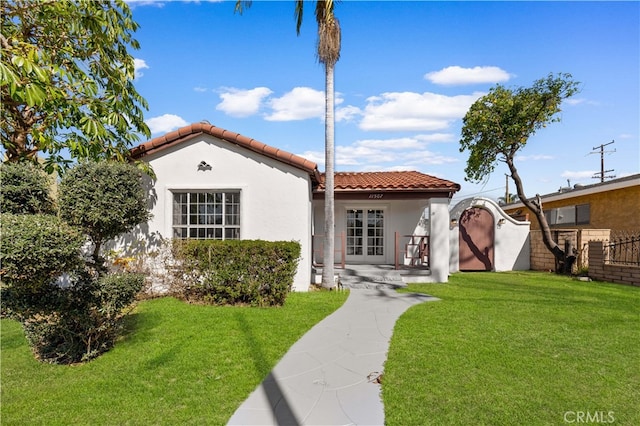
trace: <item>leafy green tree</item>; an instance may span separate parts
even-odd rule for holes
[[[328,288],[334,288],[335,227],[334,190],[335,156],[335,101],[334,74],[335,66],[340,57],[341,45],[341,30],[339,22],[334,13],[334,1],[330,0],[316,1],[315,14],[318,27],[317,57],[320,63],[324,65],[325,73],[325,174],[324,239],[322,285]],[[305,2],[301,0],[295,0],[295,8],[296,30],[299,35],[302,22]],[[251,1],[236,0],[236,12],[242,13],[244,9],[251,6]]]
[[[10,162],[26,159],[34,161],[40,152],[46,155],[46,171],[67,167],[74,159],[116,159],[123,162],[129,155],[129,147],[143,135],[149,138],[150,132],[143,120],[143,110],[148,108],[147,103],[134,88],[134,60],[127,48],[139,49],[139,45],[132,35],[138,28],[125,1],[93,0],[5,0],[1,2],[2,18],[0,41],[2,52],[0,63],[1,109],[0,132],[4,154]],[[70,154],[71,159],[64,156],[65,151]]]
[[[504,197],[498,197],[499,206],[500,205],[505,205],[511,203],[517,202],[518,198],[518,195],[509,193]]]
[[[64,175],[60,184],[60,193],[59,200],[60,216],[70,224],[79,228],[90,238],[94,246],[93,257],[95,264],[99,267],[103,264],[103,260],[100,256],[100,250],[103,243],[121,234],[129,231],[139,224],[147,221],[151,217],[147,208],[147,195],[143,186],[141,174],[132,164],[109,162],[85,162],[75,166]]]
[[[463,120],[462,136],[460,142],[460,152],[469,151],[469,156],[465,170],[466,175],[465,180],[476,182],[482,181],[493,172],[498,162],[504,162],[509,169],[510,175],[516,186],[518,198],[536,217],[541,227],[544,244],[557,260],[564,263],[566,255],[553,239],[548,223],[543,212],[543,207],[539,195],[533,200],[525,195],[523,184],[514,161],[515,156],[526,144],[530,136],[550,123],[560,121],[559,113],[562,101],[574,95],[579,89],[579,83],[574,81],[571,75],[563,73],[556,75],[550,74],[545,78],[538,80],[530,87],[511,89],[498,85],[491,89],[488,94],[476,101],[470,108]]]
[[[25,214],[48,214],[56,212],[54,202],[50,194],[53,183],[53,179],[48,175],[37,165],[29,163],[3,163],[0,167],[0,210],[2,213]]]

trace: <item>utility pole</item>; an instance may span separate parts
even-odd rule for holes
[[[604,156],[605,152],[608,153],[616,152],[616,150],[610,151],[604,151],[604,147],[612,144],[616,141],[612,140],[612,141],[606,144],[602,144],[598,146],[591,148],[594,150],[599,149],[601,160],[601,171],[593,175],[592,178],[600,178],[600,182],[603,183],[605,178],[614,178],[616,175],[605,176],[606,173],[614,171],[613,169],[609,170],[605,170],[604,161]],[[599,153],[596,151],[589,154],[594,154]]]
[[[506,182],[505,197],[505,204],[509,204],[511,202],[510,198],[509,189],[509,175],[505,173]]]

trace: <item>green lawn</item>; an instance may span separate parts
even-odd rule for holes
[[[640,425],[640,289],[618,285],[579,282],[549,274],[529,273],[473,273],[453,275],[448,284],[411,285],[408,291],[429,293],[443,300],[411,307],[397,322],[385,368],[382,391],[388,425],[526,425],[575,423],[579,413],[620,425]],[[1,320],[1,425],[82,425],[223,424],[289,348],[307,329],[345,302],[346,292],[291,293],[284,307],[271,309],[193,306],[169,298],[141,302],[128,323],[128,333],[112,351],[85,365],[59,366],[37,363],[30,353],[19,324],[9,320]]]
[[[522,273],[466,273],[453,275],[448,284],[412,284],[407,291],[422,292],[439,297],[441,301],[413,306],[398,320],[391,343],[383,384],[386,422],[390,425],[553,425],[576,423],[582,411],[582,419],[624,425],[640,425],[640,288],[592,282],[580,282],[551,274],[526,272]]]
[[[85,365],[60,366],[39,363],[32,357],[19,323],[9,320],[1,320],[1,425],[182,425],[224,424],[294,342],[316,323],[339,307],[347,297],[347,292],[291,293],[283,308],[262,308],[194,306],[169,298],[141,302],[128,322],[128,333],[112,351]]]

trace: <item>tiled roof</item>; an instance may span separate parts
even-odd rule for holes
[[[206,123],[194,123],[143,143],[131,149],[131,154],[134,159],[139,159],[149,154],[156,153],[202,134],[207,134],[220,139],[237,145],[266,156],[290,165],[308,172],[313,178],[318,176],[317,164],[301,157],[283,150],[272,147],[256,140]]]
[[[457,183],[415,171],[391,171],[389,172],[336,172],[334,180],[335,191],[381,190],[388,191],[427,191],[431,190],[444,191],[458,191],[461,187]],[[320,182],[317,190],[324,191],[325,174],[320,175]]]
[[[131,149],[131,157],[136,159],[165,150],[202,134],[206,134],[253,151],[303,170],[309,173],[313,181],[318,182],[317,191],[324,191],[324,174],[320,174],[317,168],[317,164],[304,158],[280,149],[272,147],[256,140],[206,123],[194,123],[143,143]],[[396,191],[400,192],[419,191],[458,191],[461,187],[453,182],[415,171],[394,171],[390,172],[335,172],[335,190],[339,192],[360,191]]]

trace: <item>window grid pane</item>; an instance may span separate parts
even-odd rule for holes
[[[367,255],[376,256],[380,256],[384,255],[384,210],[374,210],[372,209],[367,211]]]
[[[207,192],[174,192],[173,197],[173,238],[220,239],[240,239],[240,192],[223,192],[209,191]]]

